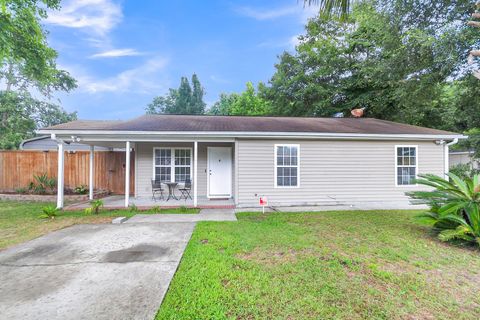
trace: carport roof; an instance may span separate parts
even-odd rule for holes
[[[196,115],[145,115],[126,121],[113,121],[79,120],[53,126],[40,130],[46,133],[77,131],[141,132],[231,132],[256,132],[273,133],[277,132],[290,133],[366,134],[411,135],[462,136],[457,133],[382,120],[371,118],[327,118],[305,117],[277,117],[243,116],[218,116]]]

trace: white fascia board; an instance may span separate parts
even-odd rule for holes
[[[459,155],[464,154],[474,154],[474,151],[449,151],[449,154]]]
[[[155,141],[172,139],[179,139],[177,138],[190,139],[210,139],[233,138],[286,139],[349,139],[372,140],[435,140],[439,139],[452,140],[456,138],[461,139],[466,139],[467,137],[463,135],[442,135],[420,134],[367,134],[345,133],[283,132],[249,132],[227,131],[223,132],[211,131],[200,131],[196,132],[188,131],[122,131],[100,130],[39,130],[38,134],[55,134],[59,136],[71,137],[72,135],[81,137],[85,141],[121,141],[132,140],[142,142]]]

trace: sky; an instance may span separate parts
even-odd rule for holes
[[[50,12],[44,24],[49,33],[48,38],[49,44],[60,53],[57,62],[59,67],[68,71],[78,82],[78,88],[70,93],[58,93],[55,97],[66,111],[77,111],[79,119],[128,119],[144,114],[146,105],[156,96],[166,94],[169,88],[177,88],[181,77],[197,74],[206,91],[205,102],[211,106],[222,92],[241,92],[249,80],[255,84],[260,81],[268,82],[274,72],[274,65],[283,51],[293,51],[299,34],[303,33],[308,18],[314,16],[317,8],[303,8],[303,1],[291,0],[267,1],[207,1],[191,0],[187,1],[79,0],[62,0],[62,10]]]

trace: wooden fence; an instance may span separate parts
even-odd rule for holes
[[[57,163],[58,156],[56,151],[0,151],[0,192],[13,191],[18,188],[25,187],[34,180],[33,175],[46,173],[50,177],[56,177],[58,168]],[[95,152],[94,167],[94,185],[95,189],[105,189],[117,194],[124,194],[125,190],[125,152],[101,151]],[[73,188],[82,185],[88,185],[89,169],[89,151],[77,151],[75,152],[65,152],[65,187]],[[134,194],[134,151],[131,155],[130,186],[130,193]]]

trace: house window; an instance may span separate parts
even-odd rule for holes
[[[275,187],[299,187],[299,145],[275,145]]]
[[[154,148],[154,179],[161,182],[185,182],[186,178],[191,178],[191,149],[163,148]]]
[[[416,179],[417,171],[417,146],[396,146],[396,184],[400,186],[403,185],[413,185],[416,183],[412,180]]]
[[[191,154],[190,149],[175,149],[175,181],[178,182],[185,182],[186,178],[190,178],[191,172]]]

